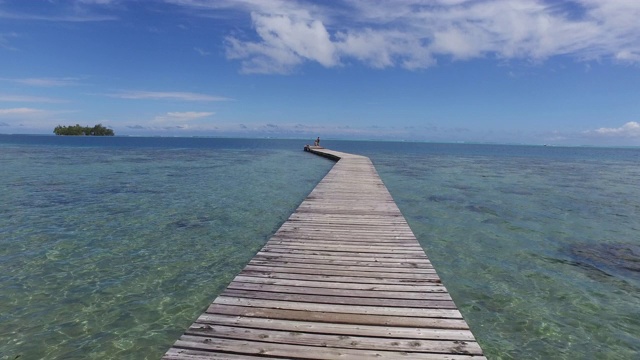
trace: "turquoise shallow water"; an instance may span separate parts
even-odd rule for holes
[[[425,249],[489,358],[495,359],[640,359],[640,149],[551,148],[518,146],[338,143],[335,148],[370,155],[382,178]]]
[[[332,162],[300,151],[305,141],[279,140],[132,138],[68,138],[0,135],[0,359],[157,359],[241,269],[331,167]],[[640,351],[640,182],[640,149],[607,149],[325,141],[325,147],[369,155],[490,359],[637,359]]]
[[[304,143],[273,141],[256,149],[253,141],[207,140],[213,144],[170,143],[142,146],[134,141],[116,145],[90,143],[91,139],[71,139],[66,143],[42,146],[7,144],[0,146],[0,230],[0,359],[158,359],[242,268],[331,167],[333,162],[301,152]]]

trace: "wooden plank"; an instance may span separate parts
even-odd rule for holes
[[[328,275],[362,277],[373,277],[384,279],[398,279],[399,283],[423,279],[435,279],[439,280],[439,278],[435,272],[427,273],[401,272],[365,272],[345,270],[320,269],[296,267],[286,267],[274,265],[266,262],[262,265],[249,263],[245,268],[245,270],[256,271],[269,271],[297,274],[307,274]]]
[[[404,327],[426,327],[448,329],[461,329],[468,330],[468,326],[463,319],[434,318],[428,317],[392,316],[342,313],[281,309],[238,306],[219,304],[214,303],[207,308],[207,313],[212,314],[259,317],[277,319],[309,321],[365,325],[378,325]]]
[[[399,257],[395,255],[391,256],[379,255],[374,255],[368,254],[363,256],[363,254],[348,255],[344,254],[316,255],[315,252],[308,252],[303,254],[299,253],[273,253],[275,252],[268,253],[258,252],[255,258],[261,258],[265,260],[304,259],[314,259],[314,260],[330,262],[339,260],[342,261],[353,261],[364,262],[383,263],[387,262],[392,263],[397,263]],[[431,263],[427,257],[419,257],[410,259],[412,263],[419,263],[425,266],[432,266]],[[406,258],[406,256],[400,258]]]
[[[354,245],[341,243],[332,244],[328,244],[320,242],[313,242],[301,244],[294,242],[285,242],[278,240],[264,247],[264,249],[287,249],[320,250],[326,249],[327,246],[330,246],[332,251],[339,252],[352,252],[361,254],[366,253],[397,254],[412,254],[420,258],[426,257],[424,254],[424,250],[418,246],[398,246],[378,245],[360,244]]]
[[[216,298],[213,304],[216,304],[262,308],[293,310],[333,313],[372,315],[439,318],[454,319],[463,319],[458,310],[446,309],[418,308],[388,307],[379,306],[361,305],[330,304],[290,301],[270,300],[250,298],[234,297],[221,295]]]
[[[451,353],[474,355],[482,355],[481,349],[476,342],[441,340],[394,339],[358,336],[348,336],[285,331],[265,329],[242,328],[233,326],[200,324],[195,323],[187,330],[186,334],[198,336],[257,341],[275,343],[316,346],[320,345],[337,348],[348,348],[368,350],[387,350],[391,349],[399,351],[412,352]]]
[[[386,278],[373,276],[369,277],[342,276],[318,274],[317,273],[309,274],[301,274],[286,272],[284,272],[250,271],[245,269],[239,274],[244,276],[259,277],[273,279],[305,280],[349,283],[372,284],[390,284],[394,285],[403,284],[419,284],[440,283],[440,281],[435,274],[430,278],[413,279],[405,280],[401,280],[394,278]]]
[[[381,291],[410,292],[446,292],[445,288],[441,283],[403,284],[381,284],[359,283],[349,283],[325,281],[296,280],[258,277],[239,275],[232,281],[234,282],[277,285],[288,286],[294,286],[320,288],[358,290]]]
[[[301,244],[310,244],[319,243],[325,241],[330,241],[336,246],[335,240],[345,241],[345,246],[350,242],[357,242],[356,246],[362,246],[368,243],[370,246],[385,247],[397,247],[397,244],[402,244],[414,246],[418,245],[416,239],[398,234],[394,234],[392,229],[381,231],[375,234],[365,234],[359,227],[355,227],[351,230],[359,232],[360,237],[349,235],[349,232],[343,232],[327,227],[327,229],[318,232],[314,234],[311,230],[302,228],[295,231],[280,231],[275,234],[273,243],[283,242],[299,240],[303,236],[309,241]]]
[[[313,250],[326,250],[329,246],[329,251],[338,252],[370,253],[391,254],[409,254],[418,257],[425,257],[424,251],[418,246],[406,246],[372,245],[363,242],[356,244],[334,243],[311,242],[303,243],[290,242],[278,240],[264,247],[264,249],[290,249]]]
[[[333,348],[326,346],[307,346],[287,344],[283,344],[219,338],[209,338],[187,335],[183,335],[176,343],[176,347],[185,348],[193,348],[242,354],[269,356],[280,356],[301,359],[352,359],[356,360],[363,359],[401,359],[406,360],[407,358],[426,359],[442,359],[442,354],[417,353],[413,352],[381,351],[364,350],[345,348]],[[469,355],[450,355],[446,359],[456,360],[477,359],[482,358]]]
[[[177,347],[173,347],[164,355],[163,359],[168,360],[238,360],[245,359],[249,360],[256,359],[264,359],[264,356],[253,356],[246,354],[237,354],[218,352],[214,352],[184,348]],[[269,359],[289,359],[291,358],[275,357],[270,356]]]
[[[297,234],[283,232],[279,232],[272,237],[274,239],[288,241],[312,241],[317,242],[321,241],[329,243],[341,242],[350,243],[373,243],[373,242],[381,244],[413,244],[416,240],[408,237],[390,236],[385,237],[381,236],[372,237],[364,236],[360,237],[355,235],[344,236],[327,234],[325,235]]]
[[[390,257],[374,257],[366,258],[341,255],[317,255],[312,253],[304,254],[296,253],[282,252],[280,253],[258,254],[253,258],[258,262],[268,262],[272,261],[276,262],[289,263],[323,264],[349,266],[388,267],[408,267],[416,269],[433,269],[433,265],[426,258],[420,259],[412,258],[408,259],[404,258]],[[385,269],[379,269],[381,273]]]
[[[201,324],[211,324],[234,325],[239,327],[280,330],[287,331],[326,334],[335,334],[349,336],[355,335],[390,338],[421,339],[463,341],[475,341],[473,336],[470,331],[457,329],[423,328],[419,327],[395,327],[371,325],[361,325],[345,324],[325,322],[314,322],[295,320],[272,319],[255,317],[239,316],[231,316],[216,314],[215,315],[204,313],[197,319],[196,323]]]
[[[309,287],[295,286],[288,286],[268,284],[245,283],[239,282],[231,282],[227,288],[231,289],[246,290],[276,292],[302,294],[338,296],[360,298],[360,297],[383,298],[397,299],[436,300],[451,300],[450,294],[443,292],[401,292],[391,291],[369,290],[337,289]]]
[[[242,290],[236,290],[227,288],[220,296],[226,296],[250,298],[303,302],[312,302],[328,304],[355,304],[375,306],[398,307],[434,308],[449,309],[456,309],[455,304],[449,300],[424,300],[404,299],[368,298],[364,297],[360,298],[340,296],[319,295],[305,294],[293,294],[277,292]]]
[[[323,270],[340,270],[344,271],[377,272],[396,273],[427,274],[434,274],[435,270],[430,267],[421,267],[420,264],[410,262],[406,262],[390,264],[385,264],[388,266],[381,266],[374,262],[361,263],[357,265],[336,265],[335,263],[331,264],[317,264],[310,262],[305,263],[303,262],[279,261],[271,260],[272,261],[251,260],[250,265],[270,265],[284,267],[288,267],[305,268]]]
[[[420,262],[426,262],[427,258],[426,255],[417,253],[411,254],[374,253],[363,253],[351,251],[352,252],[344,251],[332,251],[331,246],[324,249],[309,250],[311,249],[292,249],[266,248],[261,249],[259,254],[269,256],[282,256],[282,254],[295,254],[316,255],[345,258],[348,257],[375,258],[373,259],[401,259],[424,260]],[[364,259],[364,261],[369,261],[371,260]]]
[[[163,357],[170,360],[241,359],[371,359],[484,359],[482,351],[423,250],[368,158],[329,150],[313,149],[323,155],[341,158],[275,234]]]

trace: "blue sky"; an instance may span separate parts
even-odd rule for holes
[[[101,123],[115,130],[117,135],[214,136],[407,140],[453,142],[457,141],[573,145],[640,145],[640,0],[515,1],[503,0],[294,1],[260,0],[173,0],[159,1],[107,0],[0,0],[0,133],[51,133],[56,125]]]

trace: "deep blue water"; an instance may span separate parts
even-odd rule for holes
[[[277,229],[331,167],[333,162],[302,152],[305,140],[189,138],[71,137],[0,135],[0,359],[159,358]],[[490,359],[636,359],[640,350],[640,149],[412,143],[322,140],[325,147],[369,156]]]

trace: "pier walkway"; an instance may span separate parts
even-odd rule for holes
[[[310,148],[310,152],[340,160],[242,271],[175,343],[163,359],[337,359],[484,359],[482,351],[385,186],[368,158],[324,149]]]

